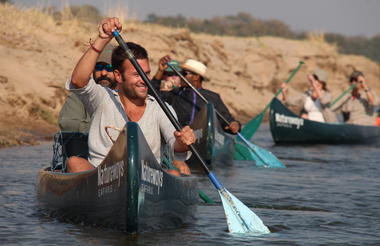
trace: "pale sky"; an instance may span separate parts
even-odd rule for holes
[[[152,13],[165,16],[169,15],[174,16],[180,14],[187,17],[208,18],[216,16],[234,15],[242,11],[250,13],[254,17],[266,20],[271,19],[277,19],[282,21],[289,25],[295,31],[317,31],[341,33],[347,35],[364,35],[371,37],[380,33],[380,0],[118,0],[114,1],[108,0],[104,1],[98,0],[12,0],[14,3],[28,7],[45,5],[49,4],[61,7],[65,1],[75,5],[86,4],[90,4],[95,6],[100,10],[107,5],[119,3],[123,5],[127,5],[130,13],[140,19],[145,19],[148,13]]]

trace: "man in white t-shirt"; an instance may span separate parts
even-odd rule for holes
[[[120,129],[124,127],[127,121],[132,121],[138,123],[149,145],[157,160],[160,160],[161,135],[166,141],[174,151],[175,154],[182,153],[186,154],[188,150],[188,145],[194,143],[195,139],[194,133],[190,127],[186,126],[179,131],[175,131],[175,129],[155,99],[147,94],[148,89],[144,82],[134,67],[128,59],[128,56],[120,46],[114,49],[112,56],[112,65],[114,69],[115,79],[118,84],[118,92],[114,91],[96,84],[93,79],[89,79],[98,57],[106,45],[110,42],[113,37],[112,31],[116,29],[121,30],[122,26],[117,18],[105,18],[99,26],[99,36],[79,60],[74,70],[70,81],[66,84],[66,88],[78,95],[88,111],[93,117],[89,132],[89,160],[78,157],[72,157],[67,160],[67,168],[68,172],[78,172],[88,170],[97,167],[107,155],[113,144],[112,139],[116,139],[118,132],[112,130],[108,136],[105,129],[109,127]],[[127,43],[142,69],[149,76],[150,70],[148,55],[145,49],[139,45],[134,43]],[[187,166],[177,167],[186,170]]]

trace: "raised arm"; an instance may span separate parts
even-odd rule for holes
[[[160,59],[158,63],[158,69],[155,75],[154,74],[154,79],[161,81],[160,80],[162,79],[166,68],[168,67],[167,62],[170,62],[171,60],[170,56],[168,55],[165,56],[161,58]]]
[[[95,66],[97,60],[100,54],[113,37],[112,31],[116,30],[121,30],[122,26],[118,18],[112,17],[114,18],[107,18],[101,21],[98,28],[98,36],[82,56],[75,67],[71,79],[71,81],[74,86],[78,88],[82,88],[86,86],[92,73]]]
[[[372,94],[372,90],[367,86],[364,76],[359,76],[358,78],[358,82],[361,83],[362,83],[364,91],[366,94],[368,99],[368,103],[371,105],[375,105],[376,103],[376,99],[373,93]]]
[[[312,74],[309,74],[307,77],[313,89],[314,94],[313,92],[315,98],[321,98],[322,96],[322,88],[318,85],[318,81],[316,80]]]

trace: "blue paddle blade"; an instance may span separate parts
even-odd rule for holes
[[[256,162],[256,165],[259,166],[274,168],[285,168],[285,165],[279,161],[275,155],[269,151],[262,148],[250,142],[248,142],[248,143],[251,148],[247,148]]]
[[[228,228],[231,233],[248,233],[256,235],[268,234],[270,231],[264,224],[260,218],[251,210],[246,206],[238,199],[229,192],[224,188],[218,190],[220,196],[222,201],[227,220]]]
[[[280,162],[275,155],[268,151],[262,148],[247,140],[242,134],[238,133],[237,140],[235,144],[235,148],[234,159],[237,160],[253,160],[256,162],[256,166],[272,168],[283,168],[286,166]]]

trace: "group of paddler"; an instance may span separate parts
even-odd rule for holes
[[[376,116],[375,111],[375,107],[378,102],[377,96],[373,90],[367,85],[366,80],[363,73],[359,71],[353,71],[349,79],[350,87],[339,96],[336,100],[332,101],[332,96],[327,87],[328,74],[325,70],[317,69],[312,73],[307,75],[307,79],[310,83],[310,87],[302,96],[296,97],[289,97],[287,91],[287,85],[283,82],[282,89],[282,98],[286,105],[291,106],[301,106],[301,117],[309,120],[321,122],[342,122],[360,125],[375,125],[375,120]]]
[[[271,154],[247,141],[247,135],[240,134],[241,124],[232,117],[219,95],[202,87],[203,82],[208,79],[206,73],[207,67],[202,63],[193,59],[189,59],[181,66],[169,56],[162,57],[159,62],[159,68],[151,82],[148,78],[151,71],[147,52],[141,45],[130,42],[124,42],[119,34],[122,28],[120,21],[116,18],[105,18],[100,24],[98,30],[98,36],[90,45],[78,62],[66,87],[71,92],[60,114],[60,126],[62,131],[77,131],[88,132],[89,159],[74,156],[67,159],[67,172],[80,172],[96,168],[106,156],[118,135],[128,121],[137,122],[147,141],[156,159],[160,162],[161,154],[161,138],[170,146],[174,160],[173,164],[178,170],[168,170],[172,175],[190,174],[190,170],[184,161],[190,157],[190,150],[198,159],[211,181],[217,189],[223,202],[230,231],[235,232],[245,232],[268,233],[268,229],[256,215],[234,196],[228,192],[209,169],[193,145],[196,139],[193,131],[188,125],[193,121],[196,114],[207,102],[213,103],[222,126],[225,131],[239,135],[237,139],[241,141],[263,161],[263,152],[268,158]],[[323,88],[323,75],[317,72],[308,77],[312,88],[305,98],[304,107],[306,111],[305,117],[311,119],[316,116],[322,118],[314,112],[328,102],[321,100],[326,92]],[[370,88],[366,87],[363,74],[359,74],[353,83],[360,83],[352,93],[354,99],[361,100],[361,95],[358,90],[363,88],[371,104]],[[111,50],[108,43],[115,37],[119,45]],[[294,75],[303,63],[301,63],[286,82]],[[267,107],[259,116],[261,121]],[[277,95],[282,91],[285,97],[286,85]],[[351,108],[356,108],[356,103],[352,101]],[[111,60],[103,59],[111,54]],[[76,113],[81,116],[77,119]]]
[[[193,114],[200,110],[201,104],[207,99],[197,100],[198,92],[212,102],[217,103],[218,115],[224,120],[223,124],[224,130],[237,134],[241,127],[240,123],[234,120],[218,95],[202,88],[202,83],[205,79],[206,66],[200,62],[190,59],[181,67],[188,82],[195,86],[196,92],[192,86],[190,91],[185,86],[181,86],[176,96],[171,99],[172,107],[163,101],[160,94],[151,83],[148,77],[151,71],[147,51],[139,44],[124,41],[119,34],[122,26],[118,18],[105,18],[98,27],[98,37],[90,45],[79,60],[75,67],[71,77],[66,84],[66,88],[71,92],[71,106],[75,106],[72,99],[76,100],[85,116],[84,122],[91,120],[88,130],[88,139],[89,155],[88,159],[76,156],[70,157],[67,161],[67,172],[82,172],[96,168],[104,160],[120,132],[129,121],[136,122],[139,126],[153,154],[159,163],[161,156],[161,139],[170,147],[175,160],[180,164],[176,167],[184,174],[189,174],[185,161],[190,155],[190,150],[196,157],[210,179],[219,192],[225,210],[230,232],[244,232],[269,233],[268,229],[254,213],[235,197],[226,190],[214,174],[208,169],[207,165],[193,145],[196,139],[193,131],[188,125],[182,126],[178,121],[174,108],[187,100],[191,99],[191,112],[189,118],[181,110],[180,120],[185,124],[193,119]],[[119,45],[112,50],[111,65],[98,57],[104,51],[114,36]],[[60,125],[65,131],[65,124],[73,119],[67,112],[72,113],[67,106],[60,115]],[[164,57],[161,61],[161,67],[165,70],[167,66],[178,72],[170,63],[170,57]],[[174,175],[181,175],[177,170],[167,170]]]

